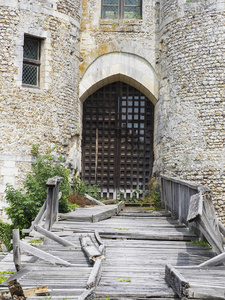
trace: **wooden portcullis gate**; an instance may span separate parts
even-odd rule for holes
[[[122,82],[116,82],[105,86],[94,93],[84,102],[83,115],[82,161],[82,178],[88,185],[99,184],[102,198],[115,198],[119,190],[123,191],[126,198],[130,197],[132,192],[138,187],[141,191],[145,191],[148,183],[149,178],[152,174],[152,169],[154,157],[153,150],[154,109],[154,106],[147,97],[135,88]]]

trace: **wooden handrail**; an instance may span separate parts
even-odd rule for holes
[[[46,184],[47,188],[47,199],[46,214],[45,225],[45,229],[51,231],[52,226],[54,223],[54,222],[58,220],[58,213],[59,193],[59,185],[63,178],[61,177],[55,176],[57,177],[49,178]]]
[[[201,238],[204,236],[213,248],[217,254],[223,253],[224,249],[223,240],[221,232],[224,234],[225,230],[222,224],[218,221],[216,216],[215,211],[212,200],[212,193],[210,189],[206,186],[200,185],[183,180],[173,177],[168,176],[163,174],[161,177],[161,189],[162,201],[166,209],[170,211],[173,217],[177,218],[180,222],[185,224]]]

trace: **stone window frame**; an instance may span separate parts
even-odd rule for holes
[[[24,27],[19,29],[19,37],[16,43],[16,54],[15,65],[18,69],[18,73],[15,73],[14,78],[16,85],[22,90],[26,90],[33,93],[41,93],[45,90],[48,90],[51,82],[51,73],[52,69],[51,65],[52,61],[52,55],[51,34],[47,31],[43,30],[40,28],[34,28]],[[30,36],[41,40],[41,47],[40,62],[41,66],[40,71],[40,78],[39,87],[29,86],[31,85],[23,85],[22,81],[23,61],[24,36]]]
[[[25,46],[25,42],[29,40],[38,42],[37,43],[37,58],[35,59],[30,59],[25,56],[23,50],[23,63],[22,80],[22,85],[25,86],[36,88],[39,88],[40,86],[40,78],[41,60],[41,55],[42,43],[42,39],[28,35],[25,34],[24,37],[24,44]],[[26,65],[30,65],[28,66],[36,67],[36,73],[37,71],[36,78],[36,84],[26,83],[23,78],[25,72],[24,71],[24,66]]]
[[[140,1],[140,5],[134,5],[136,7],[140,7],[140,12],[138,16],[131,18],[125,18],[124,13],[125,13],[125,9],[123,9],[127,6],[128,7],[133,5],[127,5],[126,6],[125,0],[118,0],[118,5],[114,4],[104,4],[104,1],[108,1],[106,0],[102,0],[101,3],[101,18],[104,19],[142,19],[142,4],[143,0],[138,0]],[[104,17],[104,6],[107,6],[118,7],[118,17],[108,18]]]

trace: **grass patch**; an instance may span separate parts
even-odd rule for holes
[[[17,272],[9,271],[1,271],[0,274],[0,284],[7,280],[9,277],[9,275],[15,274]]]
[[[33,246],[38,245],[42,243],[43,243],[44,239],[45,238],[39,238],[37,239],[36,239],[28,241],[28,243],[29,243]]]
[[[192,242],[187,243],[187,244],[200,246],[205,248],[206,249],[210,250],[211,249],[213,248],[209,245],[210,244],[204,241],[194,240],[190,241]]]
[[[118,279],[117,277],[118,281],[123,282],[131,282],[131,279],[130,278],[126,279],[118,277]]]

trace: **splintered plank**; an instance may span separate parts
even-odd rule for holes
[[[166,265],[166,280],[177,294],[182,298],[199,299],[225,299],[225,286],[224,282],[225,274],[225,269],[222,265],[222,267],[203,268],[191,266],[187,267],[179,266],[174,267],[170,265]]]
[[[117,204],[119,205],[110,205],[98,206],[87,208],[80,208],[66,214],[61,214],[59,215],[60,219],[64,220],[80,222],[97,222],[111,217],[117,214],[121,209],[121,204]]]

